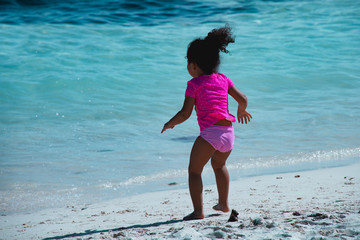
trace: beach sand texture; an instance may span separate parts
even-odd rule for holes
[[[144,194],[86,206],[70,206],[60,209],[49,209],[34,213],[1,216],[0,239],[360,239],[360,163],[349,166],[308,171],[251,177],[231,182],[230,193],[230,206],[238,212],[238,221],[228,222],[230,213],[221,213],[213,211],[211,207],[216,204],[217,198],[216,186],[204,186],[204,207],[206,216],[204,220],[189,221],[185,222],[180,219],[192,211],[191,201],[187,190],[174,190]]]

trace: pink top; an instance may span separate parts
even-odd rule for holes
[[[229,113],[228,106],[228,90],[235,84],[223,74],[219,73],[214,73],[210,75],[204,75],[194,78],[187,82],[187,88],[185,94],[186,97],[191,97],[195,99],[195,108],[197,112],[198,123],[200,127],[200,131],[202,131],[206,128],[213,125],[221,119],[225,119],[233,122],[237,121],[235,117]]]

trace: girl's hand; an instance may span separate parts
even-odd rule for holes
[[[241,124],[244,124],[245,121],[245,125],[246,124],[251,121],[249,120],[253,118],[252,117],[250,113],[245,110],[243,110],[239,108],[238,107],[237,118],[238,116],[238,120],[239,124],[241,121]]]
[[[168,121],[165,125],[164,123],[164,126],[161,132],[162,133],[168,129],[173,129],[174,127],[175,126],[171,126]]]
[[[177,125],[185,121],[191,116],[192,110],[195,104],[195,99],[191,97],[185,97],[184,103],[182,109],[172,118],[166,123],[165,124],[161,132],[162,133],[168,129],[172,129],[173,128]]]

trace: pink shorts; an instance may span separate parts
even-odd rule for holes
[[[227,126],[213,125],[209,127],[200,132],[200,137],[201,137],[208,142],[217,150],[221,152],[227,152],[233,149],[235,137],[234,136],[234,130],[233,126]]]

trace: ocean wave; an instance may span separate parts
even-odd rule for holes
[[[168,1],[164,0],[160,1],[151,0],[143,1],[115,1],[111,0],[103,1],[57,1],[35,0],[14,0],[10,1],[0,1],[1,10],[0,23],[11,24],[36,23],[73,24],[98,24],[117,23],[126,24],[155,25],[175,21],[184,22],[196,19],[202,22],[217,18],[223,14],[229,14],[242,12],[249,13],[257,12],[257,9],[249,3],[243,3],[235,2],[224,4],[222,2],[206,1]]]

